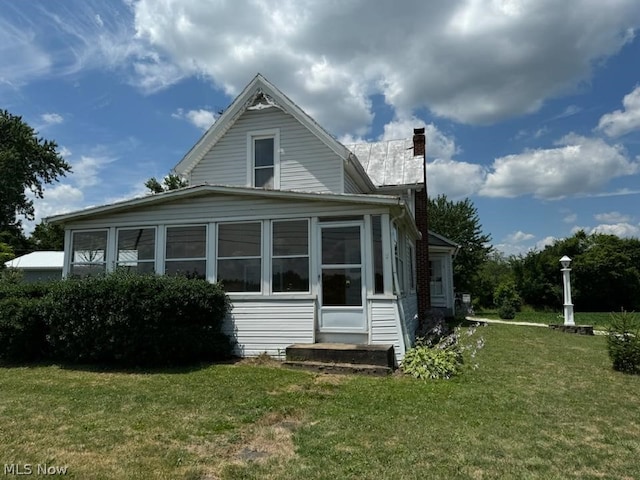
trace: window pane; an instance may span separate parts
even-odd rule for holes
[[[71,276],[78,276],[83,277],[88,276],[99,275],[105,273],[105,263],[101,264],[81,264],[71,265]]]
[[[305,220],[299,221],[273,222],[273,256],[308,255],[308,222]]]
[[[263,139],[258,139],[254,140],[254,162],[255,167],[274,166],[274,138],[265,138]]]
[[[261,287],[260,283],[261,275],[261,259],[256,258],[252,259],[230,259],[218,260],[218,281],[223,283],[224,289],[228,292],[261,292]]]
[[[155,257],[155,229],[151,228],[144,228],[146,229],[118,230],[118,251],[117,262],[144,260],[153,260]]]
[[[373,254],[375,293],[380,294],[384,293],[383,262],[382,239],[382,234],[381,215],[376,215],[372,217]]]
[[[206,260],[194,260],[192,261],[169,261],[165,262],[165,274],[169,275],[184,276],[188,278],[206,279]]]
[[[434,260],[429,262],[430,268],[431,269],[430,276],[430,287],[431,295],[437,296],[439,295],[443,295],[443,289],[442,266],[442,260]]]
[[[357,226],[350,227],[328,228],[322,228],[322,263],[326,265],[361,264],[360,239],[360,228]]]
[[[266,168],[259,168],[255,170],[254,186],[257,187],[270,188],[274,188],[274,171],[273,167],[268,167]]]
[[[220,224],[218,228],[218,257],[233,257],[256,256],[261,256],[261,223],[237,223],[235,224]]]
[[[150,274],[155,274],[155,266],[154,262],[143,262],[141,263],[124,263],[118,264],[118,269],[123,269],[128,272],[135,273],[143,275]]]
[[[272,287],[274,292],[305,292],[309,291],[309,261],[308,257],[303,257],[299,258],[281,258],[273,259],[272,274]]]
[[[167,228],[166,251],[166,258],[170,259],[175,258],[197,258],[206,256],[206,226],[173,227]]]
[[[358,306],[362,305],[361,277],[361,268],[353,269],[324,269],[322,275],[322,301],[324,306]]]
[[[97,231],[93,232],[73,232],[73,251],[72,262],[89,263],[99,263],[105,261],[105,255],[107,239],[107,231]]]

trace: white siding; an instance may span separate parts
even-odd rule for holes
[[[397,363],[400,363],[405,354],[405,347],[401,329],[400,322],[396,300],[390,299],[374,299],[370,301],[370,306],[371,318],[370,316],[371,333],[370,344],[393,344]]]
[[[199,197],[194,197],[182,200],[175,200],[169,203],[137,208],[109,215],[95,216],[90,219],[68,225],[67,228],[103,228],[109,226],[144,225],[209,222],[227,219],[250,219],[304,217],[319,215],[333,216],[375,213],[370,206],[351,205],[335,202],[321,202],[262,198],[258,197],[215,194],[209,194]],[[380,213],[384,210],[376,210]]]
[[[250,132],[268,129],[280,129],[280,188],[284,190],[293,190],[341,193],[342,159],[293,117],[276,108],[270,108],[265,110],[244,112],[238,120],[212,148],[196,166],[192,171],[190,180],[192,185],[207,183],[221,185],[247,186],[247,136]]]
[[[356,194],[363,193],[362,190],[358,187],[356,183],[353,179],[349,174],[345,173],[344,186],[344,193],[351,193]]]
[[[256,356],[264,352],[274,357],[284,358],[284,351],[287,346],[297,343],[314,343],[314,322],[315,302],[311,299],[304,300],[286,300],[246,301],[234,300],[232,310],[225,322],[224,330],[237,342],[235,353],[241,356]]]

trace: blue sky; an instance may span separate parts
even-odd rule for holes
[[[345,142],[409,137],[416,126],[427,126],[429,193],[442,193],[455,200],[469,197],[478,209],[480,221],[496,247],[507,254],[524,253],[581,229],[640,237],[640,1],[567,0],[456,0],[446,2],[357,0],[233,1],[218,0],[30,1],[0,0],[0,106],[27,121],[42,137],[54,140],[75,172],[45,190],[45,199],[35,201],[37,218],[144,194],[144,180],[167,174],[256,73],[262,73],[336,137]]]

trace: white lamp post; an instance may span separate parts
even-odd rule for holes
[[[574,320],[573,304],[572,303],[571,295],[570,274],[571,268],[569,268],[571,261],[569,257],[565,255],[559,260],[563,268],[561,269],[563,277],[564,295],[564,325],[575,325]]]

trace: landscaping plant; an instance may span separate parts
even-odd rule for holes
[[[613,368],[618,371],[633,374],[640,374],[640,321],[635,314],[622,310],[620,313],[611,313],[611,323],[608,332],[607,343],[609,356],[613,362]]]
[[[416,345],[405,353],[401,368],[404,373],[419,379],[448,379],[462,372],[465,362],[465,351],[468,355],[469,360],[474,360],[477,351],[485,345],[482,337],[475,342],[470,339],[475,333],[479,324],[475,324],[467,329],[463,329],[459,326],[450,331],[444,322],[438,322],[427,334],[416,339]],[[477,368],[477,364],[473,363],[471,368]]]

